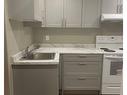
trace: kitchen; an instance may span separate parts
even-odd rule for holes
[[[119,95],[122,80],[123,50],[123,36],[122,0],[53,0],[6,0],[5,18],[6,24],[6,46],[7,44],[8,82],[9,89],[7,92],[11,95],[39,95],[43,94],[52,95],[50,94],[59,95],[79,94],[90,95],[106,95]]]

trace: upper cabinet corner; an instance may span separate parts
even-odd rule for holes
[[[123,0],[102,0],[102,13],[107,14],[121,14],[123,11]]]
[[[44,13],[43,14],[44,8],[44,0],[8,0],[8,8],[9,18],[14,20],[23,21],[38,21],[42,22]]]

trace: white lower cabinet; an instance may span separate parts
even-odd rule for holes
[[[12,95],[58,95],[58,67],[55,65],[48,65],[50,66],[44,65],[46,66],[42,65],[22,65],[16,66],[18,65],[14,66],[16,65],[12,66],[13,70],[13,84],[14,94]]]
[[[94,75],[98,74],[99,70],[99,68],[98,64],[100,64],[100,62],[65,62],[64,65],[65,63],[64,68],[64,73],[66,74],[70,73],[79,74],[96,74]]]
[[[61,57],[63,57],[63,89],[66,91],[70,91],[68,90],[72,91],[83,90],[81,91],[90,90],[98,90],[98,92],[101,88],[101,71],[102,59],[102,55],[96,54],[65,54]]]
[[[95,77],[93,76],[88,76],[79,74],[75,74],[73,75],[65,75],[64,78],[64,90],[99,90],[100,88],[99,89],[100,85],[99,87],[100,83],[99,80],[100,82],[100,78],[96,76]]]
[[[65,54],[67,55],[63,55],[63,61],[65,62],[98,62],[102,60],[101,58],[100,60],[101,55],[92,54],[94,55],[88,54]],[[87,63],[87,64],[88,64],[89,63]]]

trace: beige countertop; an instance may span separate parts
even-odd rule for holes
[[[102,50],[94,48],[52,48],[42,47],[44,48],[40,48],[34,51],[35,52],[41,53],[50,52],[56,52],[61,54],[68,53],[77,53],[90,54],[103,54]]]
[[[121,54],[124,52],[120,50],[117,50],[117,52],[104,52],[103,50],[95,48],[63,48],[49,47],[42,47],[34,51],[35,52],[41,53],[52,52],[56,52],[60,54],[63,54],[68,53],[66,54],[70,53],[74,53],[75,55],[75,53],[86,54],[116,54],[117,53]]]
[[[13,65],[55,65],[59,64],[59,60],[60,54],[73,54],[71,53],[76,54],[115,54],[117,53],[122,54],[122,51],[118,51],[113,53],[107,52],[103,52],[105,51],[92,47],[81,48],[79,47],[62,47],[64,48],[60,47],[40,47],[40,48],[33,51],[33,52],[38,53],[56,53],[55,59],[51,60],[20,60],[20,59],[22,56],[21,52],[13,56]]]

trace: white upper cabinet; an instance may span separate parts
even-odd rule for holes
[[[102,13],[108,14],[106,13],[113,14],[122,13],[123,1],[124,0],[102,0]]]
[[[45,27],[45,21],[46,23],[45,16],[45,1],[43,0],[39,0],[39,4],[40,8],[39,9],[40,13],[39,11],[42,22],[42,27]]]
[[[64,22],[67,28],[68,27],[81,27],[81,23],[82,11],[82,0],[64,0]]]
[[[63,0],[45,0],[46,8],[46,27],[62,27],[63,25]]]
[[[82,21],[82,27],[85,28],[83,27],[92,28],[93,27],[94,28],[98,28],[99,27],[100,13],[100,9],[101,11],[100,4],[101,6],[100,0],[83,0],[83,6]]]
[[[44,6],[44,0],[8,0],[8,4],[9,18],[14,20],[25,21],[41,21],[42,23],[43,14],[43,10],[45,10],[41,7]]]
[[[22,21],[38,21],[42,23],[42,27],[64,27],[68,28],[72,27],[77,28],[90,28],[88,27],[94,28],[99,26],[100,10],[100,0],[8,0],[8,7],[10,20],[11,19]],[[107,1],[111,1],[112,0],[105,0]],[[104,7],[108,6],[106,5],[107,6],[102,6]],[[105,1],[103,2],[104,4],[105,2]],[[105,11],[109,9],[104,10]],[[107,2],[106,3],[108,4]],[[110,4],[111,2],[109,3]]]
[[[123,0],[118,0],[117,7],[118,11],[116,12],[120,14],[123,13]]]

